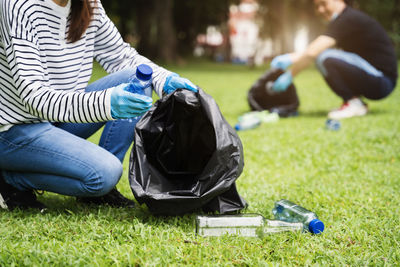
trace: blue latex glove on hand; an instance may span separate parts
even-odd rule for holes
[[[137,117],[142,115],[149,110],[152,105],[152,98],[147,96],[133,93],[127,91],[124,89],[130,85],[128,84],[121,84],[111,89],[111,114],[114,119],[124,119]]]
[[[272,68],[275,68],[285,70],[292,65],[293,61],[292,63],[291,55],[289,54],[284,54],[279,56],[278,56],[273,59],[270,65],[271,65]]]
[[[276,92],[281,92],[286,91],[291,84],[292,84],[293,78],[293,77],[290,71],[287,71],[278,77],[278,78],[274,83],[272,87],[272,90]]]
[[[176,90],[180,88],[189,90],[194,92],[198,91],[195,85],[189,80],[185,78],[180,77],[177,73],[173,73],[166,78],[166,81],[164,85],[163,90],[166,94],[169,94]]]

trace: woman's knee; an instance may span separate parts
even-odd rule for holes
[[[95,170],[94,175],[84,183],[84,189],[86,196],[95,197],[104,195],[111,191],[115,187],[119,181],[123,171],[123,168],[121,163],[114,155],[110,154],[110,157],[104,158],[104,161],[99,162],[98,166],[94,166]]]

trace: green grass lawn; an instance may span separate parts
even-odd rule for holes
[[[258,213],[270,218],[274,202],[282,198],[289,199],[316,212],[326,225],[326,230],[322,235],[314,236],[307,233],[286,233],[267,236],[263,239],[226,236],[221,238],[203,238],[195,236],[194,219],[196,214],[189,214],[182,217],[154,217],[148,212],[146,207],[137,205],[135,209],[116,209],[108,207],[87,207],[76,202],[73,198],[46,193],[38,198],[50,207],[49,212],[43,215],[32,211],[0,211],[0,266],[41,266],[45,265],[66,266],[156,266],[195,265],[200,266],[327,265],[400,265],[400,119],[400,92],[399,88],[387,99],[376,102],[368,101],[370,112],[366,117],[344,120],[339,132],[326,131],[324,127],[327,112],[341,104],[340,99],[333,94],[315,70],[307,70],[295,80],[301,101],[300,117],[283,119],[273,124],[265,124],[254,130],[240,132],[245,154],[245,168],[237,183],[238,191],[249,203],[248,213]],[[248,88],[260,76],[264,69],[206,63],[190,63],[186,65],[168,67],[199,85],[217,101],[223,114],[231,125],[235,124],[237,117],[248,110],[246,97]],[[127,176],[128,162],[127,157],[124,163],[124,173],[118,188],[127,196],[132,197]],[[94,80],[106,74],[98,68],[94,72]],[[96,134],[90,140],[96,143],[100,135]]]

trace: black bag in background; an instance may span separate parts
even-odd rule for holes
[[[135,132],[135,143],[130,155],[129,180],[133,194],[139,203],[145,203],[151,212],[158,215],[180,215],[201,208],[205,211],[210,212],[230,213],[237,212],[246,207],[246,202],[237,192],[235,182],[242,172],[244,164],[242,143],[236,133],[223,117],[215,101],[200,89],[198,93],[180,89],[157,101],[138,123]]]
[[[293,116],[297,115],[297,110],[299,106],[299,99],[294,84],[291,84],[287,90],[283,92],[273,93],[269,92],[267,88],[268,82],[274,82],[280,75],[284,73],[281,69],[272,69],[265,72],[253,85],[250,89],[248,93],[248,102],[250,106],[251,110],[256,111],[268,110],[269,111],[278,113],[280,117],[286,117]]]

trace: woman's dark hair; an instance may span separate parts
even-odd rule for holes
[[[71,20],[67,38],[67,40],[71,42],[75,42],[79,40],[88,27],[93,15],[94,5],[91,0],[71,0]]]

